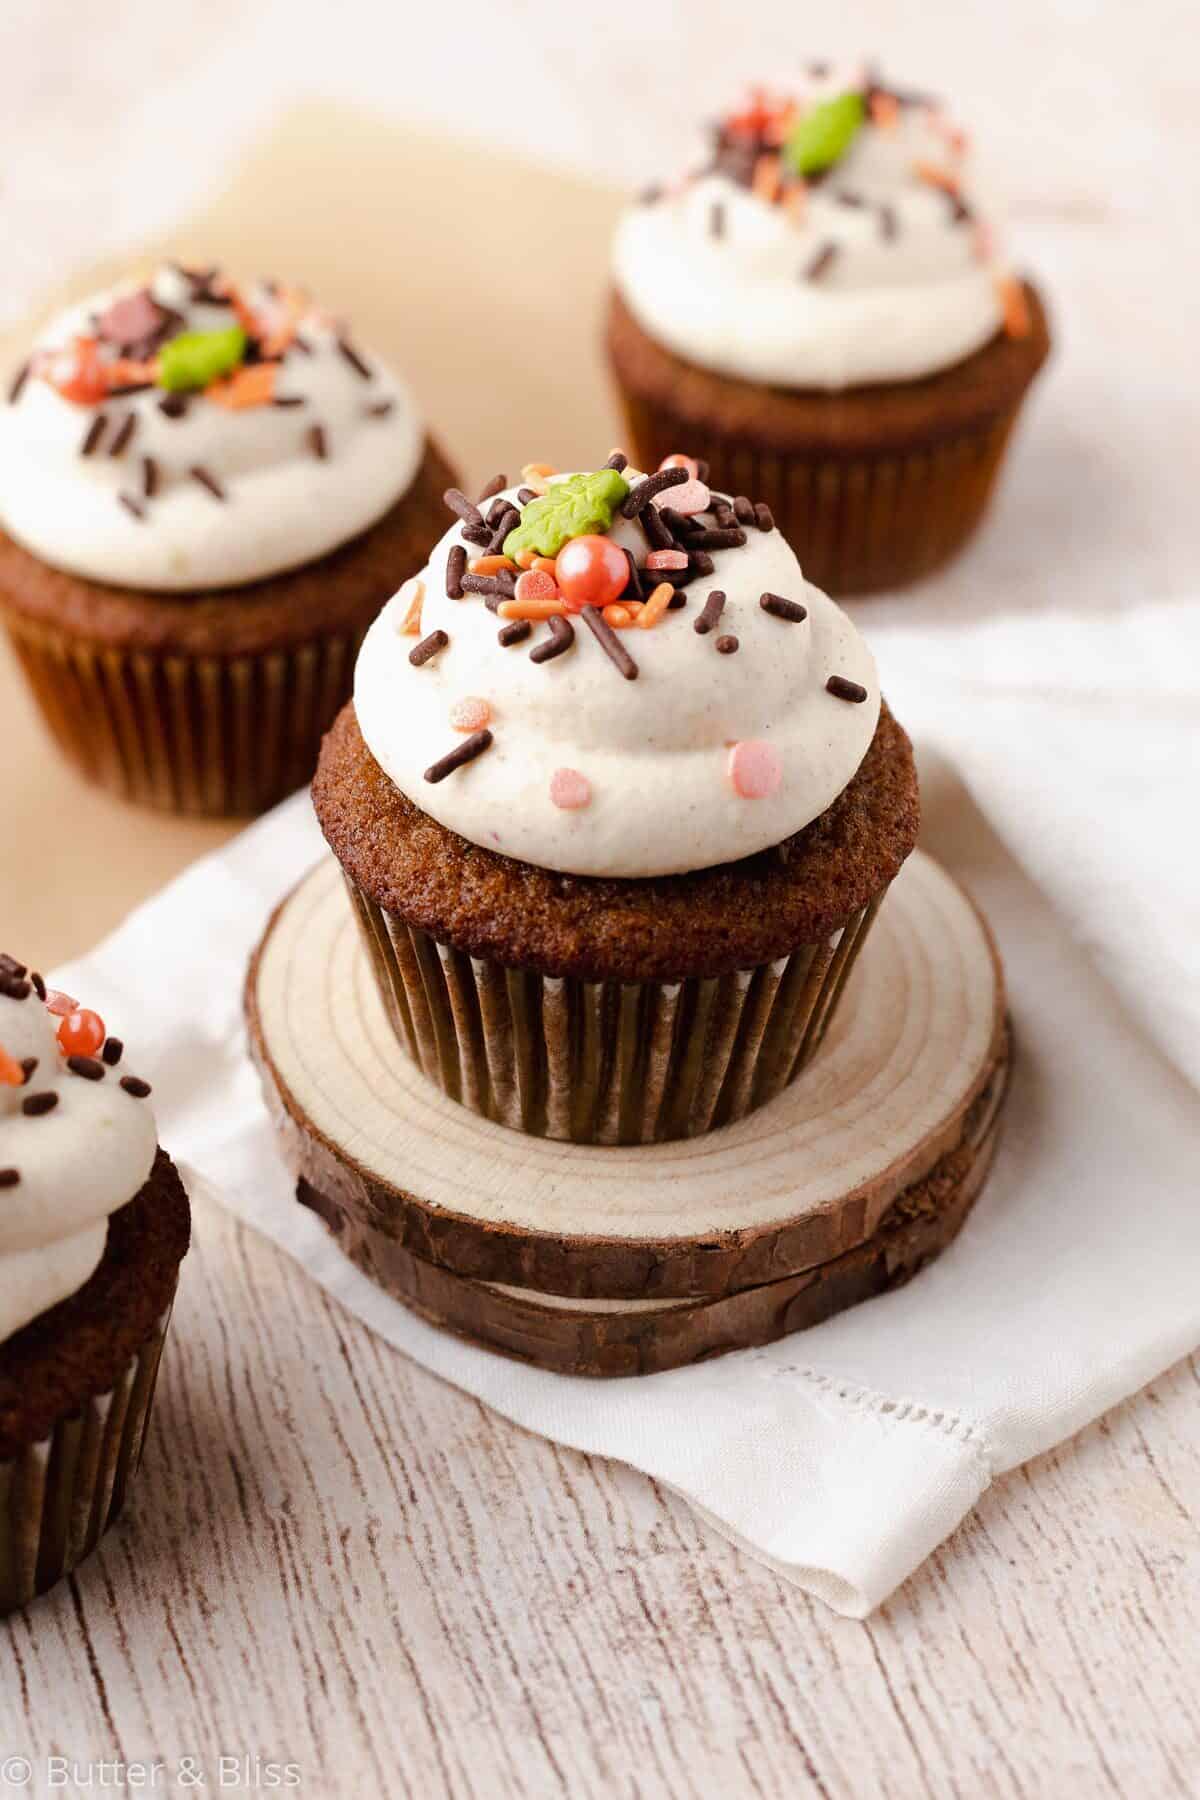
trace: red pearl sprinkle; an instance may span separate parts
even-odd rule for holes
[[[92,1057],[103,1047],[107,1034],[105,1024],[98,1014],[87,1009],[78,1008],[63,1019],[58,1031],[58,1041],[64,1055]]]
[[[749,740],[734,744],[728,757],[728,774],[736,793],[742,798],[757,799],[770,797],[779,790],[782,783],[782,763],[774,747],[760,740]]]

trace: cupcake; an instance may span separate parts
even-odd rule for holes
[[[140,1458],[179,1267],[189,1243],[189,1206],[179,1175],[157,1142],[148,1084],[126,1068],[122,1044],[97,1017],[7,955],[0,957],[0,1614],[10,1612],[50,1586],[85,1557],[120,1511]]]
[[[714,482],[766,501],[815,584],[835,595],[860,594],[909,582],[933,571],[963,545],[984,513],[1020,403],[1050,347],[1045,314],[1035,289],[1010,274],[968,182],[966,139],[934,98],[889,87],[873,74],[818,65],[785,94],[755,93],[750,106],[718,122],[705,164],[670,189],[653,189],[623,216],[616,235],[607,345],[637,458],[650,469],[680,441],[709,461]]]
[[[421,563],[451,471],[425,433],[408,389],[300,291],[270,281],[241,286],[218,273],[164,264],[149,278],[97,296],[54,319],[14,376],[0,411],[0,613],[53,736],[82,773],[127,798],[183,813],[246,814],[267,807],[311,777],[320,738],[349,693],[354,657],[364,632],[402,573]]]
[[[874,915],[917,835],[917,788],[909,742],[881,699],[872,655],[846,615],[807,580],[766,505],[709,489],[704,466],[680,453],[646,476],[616,452],[603,469],[561,476],[531,464],[515,488],[498,477],[479,506],[448,491],[455,522],[370,629],[357,662],[353,697],[324,743],[313,790],[317,816],[346,880],[399,1048],[451,1097],[498,1122],[552,1138],[631,1144],[698,1134],[743,1116],[792,1082],[816,1052]]]

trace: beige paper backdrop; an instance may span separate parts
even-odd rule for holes
[[[147,253],[167,251],[302,280],[332,308],[352,316],[357,334],[407,373],[428,419],[471,485],[528,458],[577,467],[606,455],[620,434],[603,373],[599,342],[608,243],[621,194],[488,152],[403,131],[339,107],[315,103],[293,112],[251,153],[217,203]],[[134,905],[198,855],[224,841],[235,825],[178,820],[126,806],[87,786],[64,764],[41,726],[6,645],[0,645],[0,717],[13,766],[0,868],[0,947],[47,967],[92,945]],[[93,269],[47,301],[46,309],[123,271],[118,265]],[[0,341],[4,368],[15,362],[28,327]]]

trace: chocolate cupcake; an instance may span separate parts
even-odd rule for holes
[[[646,1142],[701,1133],[740,1117],[781,1091],[815,1054],[880,901],[916,839],[917,793],[910,744],[881,701],[873,659],[848,617],[806,580],[767,508],[709,490],[703,469],[685,455],[647,478],[616,452],[605,469],[557,478],[530,466],[520,486],[491,485],[487,515],[453,491],[446,497],[459,518],[369,631],[356,667],[355,695],[324,744],[313,791],[320,824],[342,867],[399,1047],[452,1097],[497,1121],[532,1133],[583,1142]]]
[[[126,1068],[122,1046],[94,1013],[53,991],[9,955],[0,957],[0,1615],[23,1605],[71,1570],[93,1547],[121,1509],[140,1459],[179,1268],[189,1243],[190,1209],[179,1176],[157,1142],[147,1083]]]
[[[874,75],[821,65],[784,96],[756,93],[749,107],[718,122],[703,166],[668,190],[653,190],[623,217],[616,236],[607,344],[637,457],[650,468],[681,441],[708,460],[716,483],[766,500],[813,582],[834,595],[860,594],[907,583],[930,572],[961,548],[983,515],[1023,396],[1050,348],[1045,312],[1034,288],[1010,275],[968,184],[966,140],[934,98],[891,88]]]
[[[300,291],[271,282],[238,285],[220,274],[166,264],[149,279],[93,298],[53,320],[12,380],[0,420],[0,613],[52,734],[82,773],[130,799],[184,813],[252,814],[309,779],[322,734],[349,693],[354,658],[365,629],[403,572],[422,561],[451,472],[423,429],[409,392]]]

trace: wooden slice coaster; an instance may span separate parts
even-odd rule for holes
[[[364,1225],[301,1178],[296,1197],[324,1218],[343,1248],[370,1277],[429,1322],[493,1351],[567,1375],[618,1377],[659,1372],[745,1348],[763,1345],[821,1322],[838,1311],[903,1284],[946,1247],[958,1231],[985,1180],[997,1140],[1007,1075],[1006,1056],[972,1107],[965,1140],[893,1203],[878,1230],[860,1246],[816,1269],[718,1298],[705,1300],[573,1300],[516,1287],[470,1280],[416,1257],[386,1233]]]
[[[1004,1001],[999,963],[985,926],[963,893],[936,863],[918,852],[894,882],[819,1056],[790,1089],[748,1118],[705,1137],[649,1146],[595,1147],[528,1137],[482,1119],[433,1088],[396,1050],[335,863],[326,859],[291,893],[274,915],[252,962],[246,990],[251,1044],[289,1166],[348,1221],[384,1234],[417,1259],[476,1281],[577,1298],[660,1300],[735,1294],[827,1265],[875,1236],[894,1201],[965,1143],[972,1108],[1004,1060]]]

